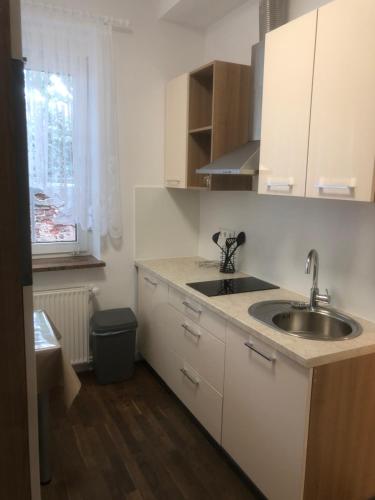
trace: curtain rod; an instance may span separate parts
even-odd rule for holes
[[[106,25],[112,26],[113,30],[118,32],[127,33],[132,33],[131,24],[129,20],[125,20],[121,18],[115,18],[111,16],[107,16],[97,15],[87,11],[82,11],[59,6],[45,3],[29,1],[27,0],[22,2],[24,5],[41,8],[58,12],[72,16],[79,17],[101,22]]]

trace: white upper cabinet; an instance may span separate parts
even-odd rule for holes
[[[363,201],[374,201],[375,126],[375,0],[339,0],[326,5],[319,10],[311,117],[311,125],[308,167],[307,196],[312,197],[345,199]]]
[[[273,194],[293,196],[305,196],[306,175],[310,114],[317,16],[316,10],[269,33],[266,38],[261,141],[259,187],[258,192],[262,194]]]
[[[189,75],[186,73],[168,82],[166,94],[166,121],[165,154],[165,183],[166,187],[181,188],[186,188],[187,156],[188,116]]]

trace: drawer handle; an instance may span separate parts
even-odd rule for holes
[[[355,189],[355,185],[345,184],[324,184],[320,183],[315,185],[315,187],[320,190],[326,189],[343,190],[353,190]]]
[[[186,332],[199,339],[201,336],[201,334],[197,332],[196,332],[190,328],[187,324],[184,323],[180,325],[182,326],[182,327]]]
[[[277,188],[283,188],[292,189],[294,186],[294,178],[290,178],[285,180],[268,179],[266,184],[268,189]]]
[[[185,301],[183,301],[182,304],[186,307],[192,311],[197,314],[201,314],[202,312],[202,310],[197,309],[192,306],[189,302]]]
[[[146,277],[144,277],[144,280],[150,284],[154,286],[158,286],[158,283],[157,282],[153,282],[150,278]]]
[[[199,380],[195,378],[191,375],[189,373],[185,368],[180,368],[181,373],[192,383],[197,386],[200,384]]]
[[[166,179],[166,182],[169,183],[174,183],[179,184],[181,181],[178,179]]]
[[[253,343],[249,342],[245,342],[244,345],[254,352],[256,353],[268,361],[274,363],[272,362],[276,362],[276,358],[272,356],[267,355],[258,350],[254,347]]]

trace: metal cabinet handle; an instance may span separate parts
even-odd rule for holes
[[[275,363],[276,359],[274,356],[270,356],[263,353],[254,347],[253,343],[249,342],[245,342],[244,345],[254,352],[256,353],[268,361],[273,363],[274,361]]]
[[[158,286],[158,283],[157,282],[153,282],[150,278],[146,277],[144,277],[144,280],[150,284],[154,286]]]
[[[182,328],[187,332],[193,336],[199,339],[201,336],[201,334],[197,332],[196,332],[190,328],[187,324],[183,323],[182,325],[181,323]]]
[[[190,375],[188,371],[184,368],[180,368],[181,373],[192,383],[197,386],[199,385],[200,381],[192,376],[193,375]]]
[[[315,187],[318,189],[326,189],[345,190],[351,190],[355,189],[355,185],[351,185],[347,183],[345,184],[333,184],[320,183],[315,185]]]
[[[292,188],[294,185],[294,180],[291,178],[288,179],[284,181],[279,181],[268,179],[267,182],[267,188],[275,188],[273,187],[280,188]]]
[[[179,184],[181,181],[178,179],[166,179],[166,183],[172,183]]]
[[[192,306],[189,302],[185,301],[183,301],[182,304],[186,307],[192,311],[197,314],[201,314],[202,312],[202,310],[197,309]]]

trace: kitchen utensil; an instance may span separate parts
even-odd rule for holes
[[[220,237],[221,232],[219,232],[215,233],[212,237],[212,241],[223,251],[224,251],[223,247],[220,245],[219,245],[218,241]]]

